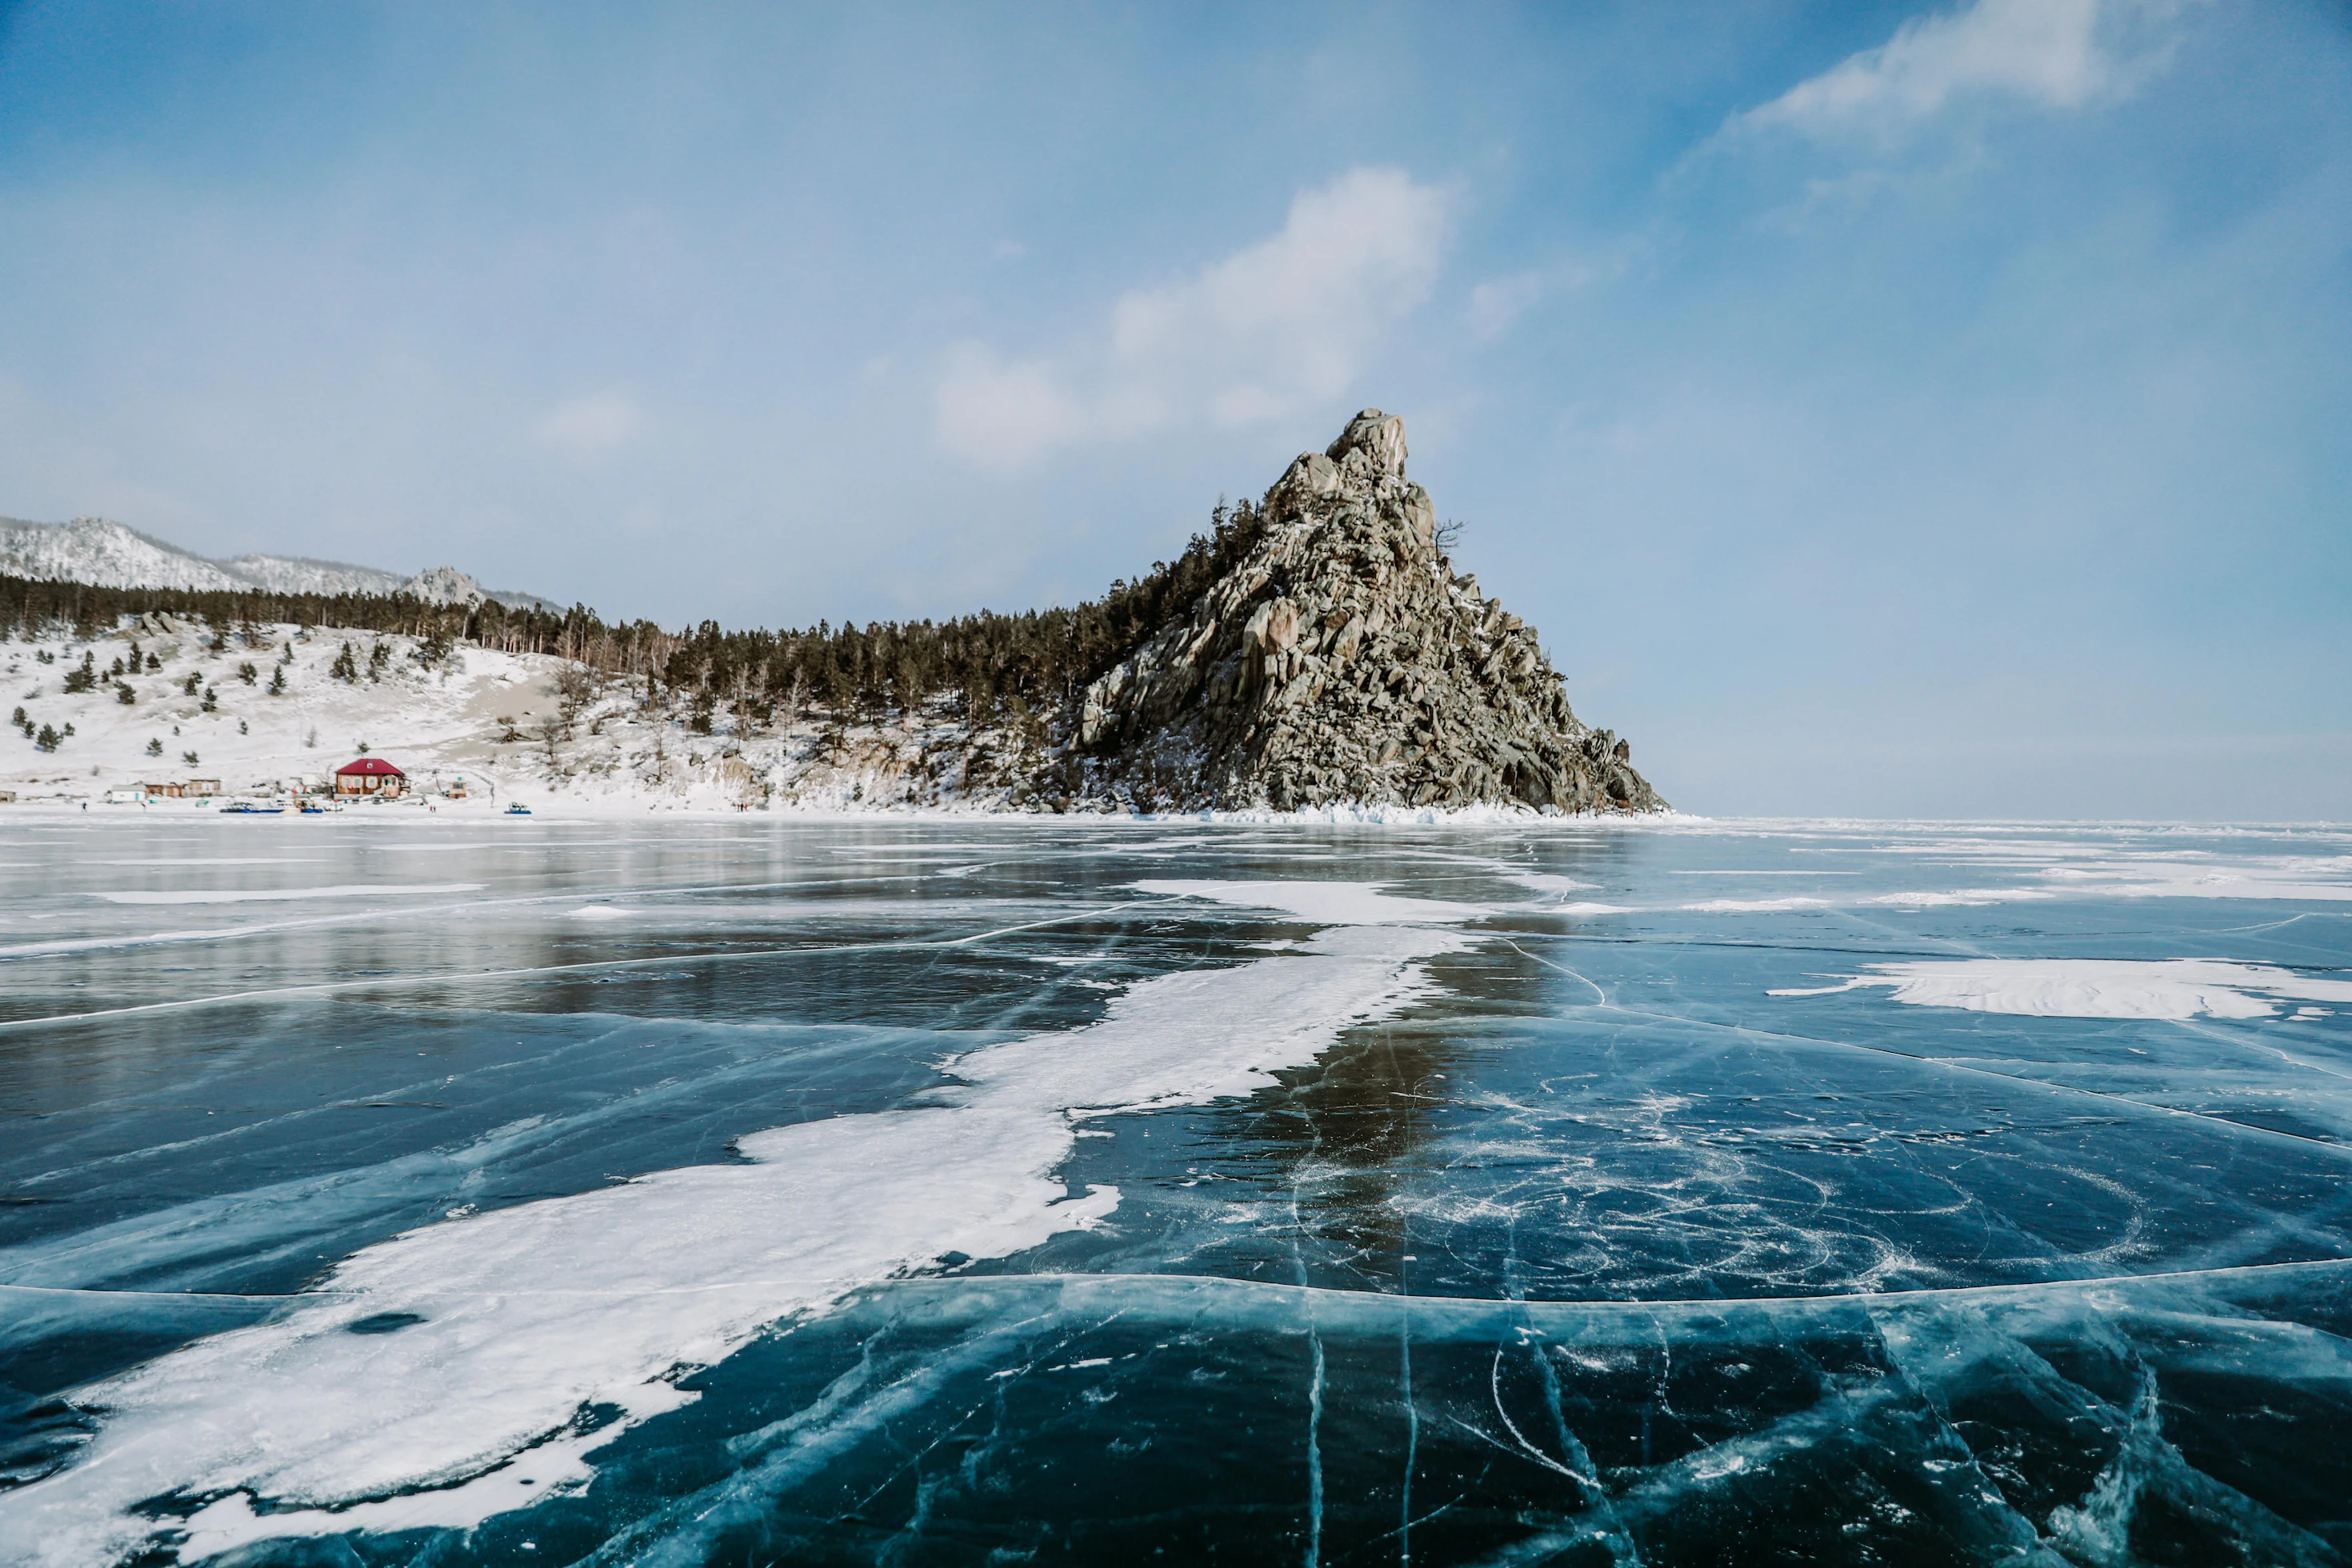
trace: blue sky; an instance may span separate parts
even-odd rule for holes
[[[1178,549],[1220,495],[1254,494],[1367,404],[1406,416],[1416,476],[1467,530],[1457,560],[1541,629],[1582,716],[1620,731],[1669,799],[1710,813],[2352,819],[2352,21],[2342,5],[2048,0],[1805,5],[1718,3],[1574,6],[705,7],[16,5],[0,20],[0,515],[110,515],[210,554],[268,549],[410,568],[443,563],[620,616],[764,625],[931,616],[1073,600]]]

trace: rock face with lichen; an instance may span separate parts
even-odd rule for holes
[[[1158,807],[1296,808],[1339,803],[1447,806],[1510,802],[1566,811],[1653,812],[1666,805],[1631,765],[1628,742],[1579,721],[1532,629],[1452,568],[1438,545],[1430,496],[1407,478],[1403,421],[1366,409],[1325,452],[1303,454],[1265,496],[1256,545],[1191,606],[1085,690],[1073,750],[1084,756],[1082,795],[1118,795]]]

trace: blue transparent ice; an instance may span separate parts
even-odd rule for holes
[[[51,819],[0,835],[0,1562],[229,1549],[251,1562],[1115,1561],[1147,1555],[1267,1562],[2337,1562],[2352,1554],[2352,1248],[2347,1247],[2352,834],[1874,825],[1372,827],[1157,824],[67,824]],[[1363,885],[1431,911],[1293,898],[1295,883]]]

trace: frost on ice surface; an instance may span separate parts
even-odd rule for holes
[[[2309,890],[2343,876],[2347,835],[1843,824],[834,824],[719,821],[398,834],[344,820],[0,823],[0,892],[27,941],[0,951],[0,1563],[457,1563],[1224,1559],[1450,1563],[2343,1563],[2352,1549],[2352,1220],[2342,1201],[2352,1129],[2352,931]],[[91,892],[271,893],[391,885],[429,850],[436,893],[275,910],[111,902]]]

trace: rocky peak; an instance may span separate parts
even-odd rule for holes
[[[470,607],[478,605],[488,595],[479,584],[468,574],[451,566],[445,565],[425,570],[403,584],[402,591],[424,602],[437,605],[461,604]]]
[[[1659,811],[1665,805],[1631,766],[1627,742],[1578,721],[1534,633],[1437,551],[1433,501],[1405,473],[1407,446],[1401,418],[1364,409],[1324,452],[1302,454],[1267,492],[1256,516],[1260,534],[1244,556],[1190,607],[1086,689],[1078,716],[1076,748],[1088,754],[1087,792],[1123,791],[1156,805],[1289,808],[1341,802],[1451,805],[1508,801],[1567,810]]]

